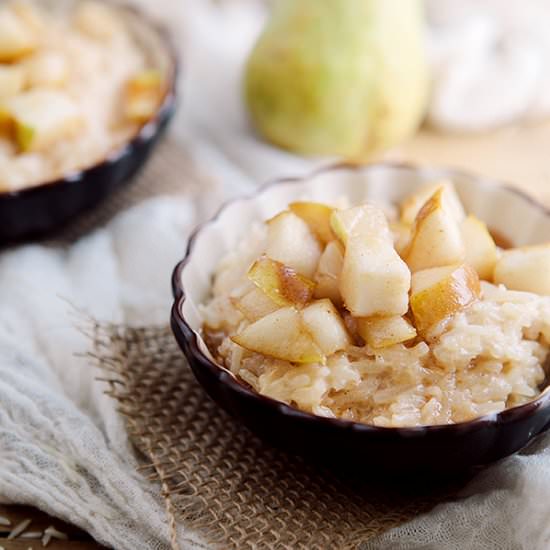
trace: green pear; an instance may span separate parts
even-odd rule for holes
[[[254,125],[266,139],[277,145],[302,154],[319,154],[338,155],[358,160],[377,150],[393,145],[413,135],[425,114],[429,85],[428,63],[424,45],[424,25],[422,0],[276,0],[271,18],[252,51],[245,70],[245,97]]]

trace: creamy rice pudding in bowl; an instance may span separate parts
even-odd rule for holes
[[[211,221],[199,228],[190,242],[187,256],[174,270],[172,328],[198,379],[214,399],[259,435],[288,449],[328,461],[399,472],[454,473],[493,462],[522,448],[550,423],[546,366],[550,345],[550,243],[550,216],[548,210],[511,188],[445,169],[425,169],[396,165],[373,165],[365,167],[336,166],[301,179],[285,180],[264,188],[256,196],[230,203]]]
[[[63,222],[80,211],[96,203],[108,193],[129,179],[143,164],[174,110],[177,61],[164,31],[138,11],[111,2],[63,0],[10,0],[0,5],[0,220],[0,240],[5,241],[39,233]]]

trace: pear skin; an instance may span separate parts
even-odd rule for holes
[[[527,246],[503,251],[495,266],[494,273],[494,280],[495,284],[503,284],[508,288],[512,290],[525,291],[535,293],[541,295],[550,295],[550,244],[546,244]]]
[[[246,327],[238,334],[231,338],[234,342],[248,350],[279,359],[297,363],[312,363],[324,361],[324,355],[309,332],[305,329],[300,312],[294,308],[289,307],[277,310]]]
[[[393,145],[411,136],[417,129],[424,115],[428,96],[429,78],[423,31],[424,25],[422,2],[418,0],[276,0],[272,15],[249,57],[245,70],[244,90],[246,103],[254,126],[265,139],[281,147],[303,154],[339,155],[351,160],[360,160],[377,150]]]
[[[433,326],[446,320],[481,298],[479,278],[474,268],[466,264],[427,269],[412,274],[410,305],[414,318],[417,330],[421,333],[426,331]]]
[[[315,283],[282,263],[271,259],[266,256],[262,256],[251,267],[248,272],[248,278],[260,289],[275,303],[280,306],[288,306],[293,305],[301,307],[308,303],[312,298],[315,287]]]

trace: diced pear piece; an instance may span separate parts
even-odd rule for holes
[[[71,98],[63,92],[44,89],[36,89],[18,95],[5,104],[5,108],[14,124],[16,140],[20,148],[24,151],[36,151],[46,148],[56,141],[72,135],[80,126],[82,119],[77,107]]]
[[[420,210],[439,188],[443,188],[443,200],[450,213],[455,217],[456,221],[460,223],[465,217],[465,212],[463,206],[452,182],[446,181],[441,181],[423,186],[415,193],[402,202],[401,207],[401,221],[409,226],[413,224]]]
[[[47,86],[62,86],[67,81],[69,70],[67,59],[62,53],[54,51],[42,51],[35,54],[25,60],[23,64],[25,71],[27,84],[30,87]]]
[[[307,223],[290,211],[284,211],[267,222],[267,246],[265,251],[267,256],[282,263],[308,278],[312,278],[316,270],[321,253],[321,246],[317,239],[311,231]]]
[[[330,225],[330,218],[334,208],[325,204],[313,202],[294,202],[289,205],[290,211],[297,215],[307,223],[311,230],[319,239],[324,245],[335,238]]]
[[[408,341],[416,337],[417,333],[416,330],[408,320],[400,316],[393,316],[391,317],[383,317],[363,318],[357,319],[357,333],[373,348],[382,348]]]
[[[37,45],[37,37],[29,26],[9,8],[0,5],[0,62],[12,62],[33,51]]]
[[[319,298],[328,298],[338,305],[341,303],[341,298],[339,286],[339,282],[343,264],[344,253],[342,245],[338,241],[334,240],[327,244],[320,258],[317,270],[314,277],[316,285],[314,292],[314,297]]]
[[[10,113],[6,107],[0,101],[0,136],[6,135],[10,138],[13,130],[13,126],[11,117]]]
[[[503,251],[495,266],[494,273],[494,280],[495,284],[503,284],[509,289],[514,290],[531,292],[541,295],[550,295],[550,243],[523,247]]]
[[[25,23],[29,29],[33,31],[38,36],[47,28],[48,21],[42,9],[34,3],[24,0],[13,0],[10,4],[11,11]]]
[[[6,100],[18,94],[23,88],[25,80],[23,69],[16,65],[0,65],[0,100]]]
[[[386,217],[381,209],[371,204],[362,205],[343,210],[336,210],[331,214],[330,223],[333,232],[345,246],[350,236],[360,235],[365,237],[369,235],[373,235],[384,238],[391,238]]]
[[[302,307],[312,299],[315,286],[313,281],[301,275],[291,268],[278,261],[272,259],[266,256],[262,256],[251,267],[248,272],[248,278],[274,302],[280,306],[293,306]]]
[[[416,272],[412,275],[410,304],[417,330],[423,332],[435,325],[445,321],[479,299],[481,295],[479,278],[474,268],[466,263],[461,265],[447,266],[428,269]]]
[[[330,355],[339,350],[343,350],[352,343],[348,334],[343,320],[332,302],[328,299],[322,299],[314,302],[302,310],[302,318],[306,328],[313,337],[316,343],[325,355]]]
[[[494,241],[485,224],[473,215],[470,215],[464,219],[460,227],[463,241],[465,245],[465,262],[473,266],[478,273],[480,279],[488,280],[492,280],[493,273],[497,258],[497,249]]]
[[[278,359],[299,363],[310,363],[323,362],[325,358],[321,350],[304,326],[300,312],[292,307],[279,309],[246,327],[238,334],[231,338],[235,343],[249,350]]]
[[[233,304],[249,321],[253,322],[277,310],[279,306],[261,290],[255,287],[251,289],[243,295],[237,298],[230,298]]]
[[[460,263],[464,260],[465,250],[459,225],[455,218],[446,205],[444,199],[444,187],[440,187],[421,209],[416,218],[413,228],[410,243],[404,254],[405,261],[413,273],[421,270]]]
[[[74,17],[74,24],[80,31],[92,38],[98,40],[109,40],[124,31],[123,27],[114,9],[102,3],[95,0],[78,2]]]
[[[407,248],[410,240],[411,234],[411,227],[404,223],[398,221],[390,223],[390,229],[393,237],[394,247],[398,253],[398,254],[403,255]]]
[[[340,291],[345,305],[352,314],[359,317],[402,315],[408,311],[408,293],[410,286],[411,275],[407,266],[394,249],[392,241],[378,238],[363,239],[359,238],[353,238],[348,241],[345,253],[342,271],[340,279]]]
[[[164,80],[160,71],[153,69],[149,69],[139,73],[129,80],[126,88],[125,109],[126,116],[131,120],[138,122],[144,122],[152,118],[156,113],[159,107],[162,97],[164,89]]]

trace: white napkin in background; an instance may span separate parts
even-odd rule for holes
[[[140,324],[166,323],[170,304],[169,280],[171,269],[184,252],[186,235],[197,221],[229,195],[245,193],[258,183],[275,176],[302,173],[319,164],[274,149],[256,140],[248,129],[240,97],[240,71],[245,56],[264,18],[263,8],[252,0],[196,1],[161,0],[154,3],[140,2],[161,15],[174,30],[184,55],[181,109],[171,131],[205,174],[204,204],[198,205],[186,196],[153,198],[118,216],[112,223],[88,236],[67,251],[47,249],[40,246],[25,246],[0,254],[0,501],[34,505],[84,528],[100,541],[119,550],[168,548],[168,528],[158,491],[135,472],[136,462],[122,422],[85,361],[73,355],[86,349],[87,340],[75,327],[76,318],[71,303],[100,319]],[[550,458],[542,445],[539,454],[511,458],[475,480],[466,488],[467,499],[446,504],[369,544],[365,548],[382,548],[542,550],[550,546],[550,528],[545,520],[550,513]],[[201,539],[180,526],[182,548],[190,548]],[[446,9],[455,10],[464,0],[445,0]],[[445,53],[438,58],[440,66],[452,70]],[[464,103],[452,99],[453,108]]]
[[[426,0],[430,25],[429,45],[434,70],[433,93],[428,119],[435,126],[446,131],[482,131],[515,122],[536,120],[550,116],[550,2],[546,0]]]

